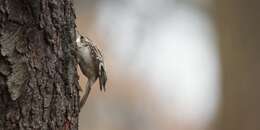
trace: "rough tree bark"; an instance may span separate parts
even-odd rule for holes
[[[76,71],[76,58],[73,52],[75,45],[73,42],[75,38],[75,16],[73,8],[72,0],[0,0],[0,130],[57,130],[64,129],[78,130],[79,99],[78,84],[78,77]]]
[[[260,95],[260,26],[260,15],[259,10],[260,0],[216,0],[217,8],[216,16],[217,20],[217,28],[219,29],[220,43],[220,47],[222,67],[222,80],[223,82],[221,103],[220,116],[219,115],[217,130],[260,130],[260,101],[259,103]]]

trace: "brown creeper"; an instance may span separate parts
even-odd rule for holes
[[[78,31],[76,34],[76,39],[77,49],[76,54],[77,52],[78,61],[80,68],[82,72],[88,79],[86,86],[86,90],[80,102],[80,107],[81,109],[84,105],[87,99],[90,92],[92,86],[99,77],[99,81],[100,89],[101,91],[106,89],[105,87],[107,79],[106,72],[104,64],[103,57],[100,50],[95,46],[91,40],[86,37],[83,37]]]

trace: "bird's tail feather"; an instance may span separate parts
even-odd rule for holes
[[[105,92],[106,88],[106,84],[107,78],[106,72],[103,65],[102,65],[100,69],[100,73],[99,78],[100,89],[101,91],[104,90]]]

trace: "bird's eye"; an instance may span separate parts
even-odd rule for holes
[[[83,36],[80,37],[82,41],[83,39],[84,41],[84,37]]]

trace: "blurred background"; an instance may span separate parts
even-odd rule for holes
[[[104,53],[108,77],[107,89],[105,93],[99,91],[97,82],[90,94],[87,103],[81,111],[79,129],[84,130],[197,130],[260,130],[259,119],[260,121],[260,106],[258,100],[259,84],[260,49],[259,28],[260,18],[258,6],[260,2],[252,0],[247,1],[239,0],[74,0],[74,7],[76,14],[77,29],[84,35],[93,40]],[[80,71],[80,85],[85,84],[87,80]]]

